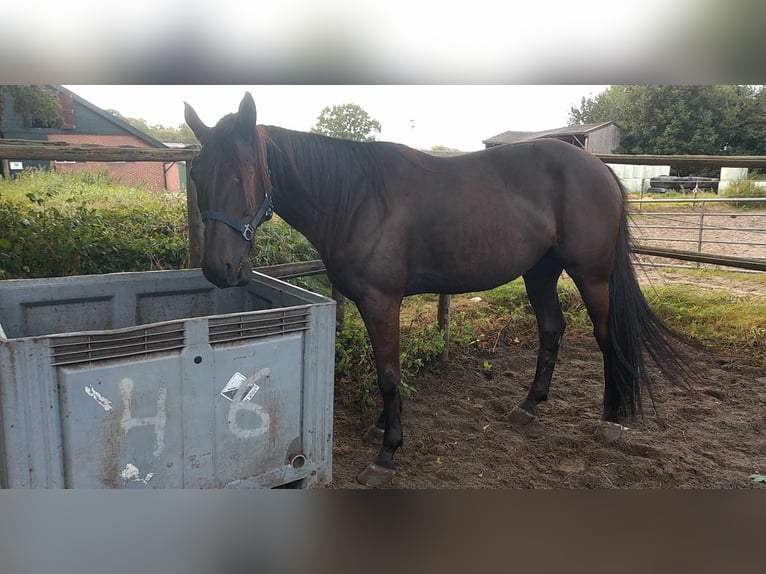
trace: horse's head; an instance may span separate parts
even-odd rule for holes
[[[196,187],[199,206],[205,229],[202,266],[203,273],[210,282],[222,288],[246,284],[250,280],[251,270],[249,256],[256,227],[271,216],[270,182],[266,160],[264,137],[259,135],[256,126],[256,108],[250,93],[246,93],[236,114],[230,114],[221,119],[215,127],[207,127],[189,104],[185,104],[185,120],[203,146],[192,164],[191,177]]]

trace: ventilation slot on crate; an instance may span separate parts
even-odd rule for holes
[[[130,330],[67,336],[52,339],[53,366],[71,365],[131,357],[146,356],[173,351],[180,350],[184,347],[184,327],[182,322]]]
[[[309,311],[308,307],[297,307],[277,311],[261,312],[232,316],[216,317],[209,319],[209,339],[211,344],[228,344],[237,342],[282,335],[308,330]]]

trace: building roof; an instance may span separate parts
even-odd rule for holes
[[[87,101],[70,90],[60,85],[50,85],[50,88],[70,96],[76,102],[80,105],[87,108],[94,113],[117,126],[121,129],[128,132],[149,144],[153,147],[160,148],[168,147],[165,144],[134,127],[117,117]]]
[[[597,123],[576,125],[568,126],[554,129],[535,132],[523,131],[507,131],[482,141],[486,145],[496,145],[514,143],[545,137],[578,136],[582,136],[607,126],[614,123],[610,121]]]

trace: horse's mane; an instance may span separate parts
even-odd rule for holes
[[[216,127],[220,157],[229,157],[238,164],[243,188],[249,210],[256,210],[256,174],[264,190],[270,189],[274,181],[288,183],[282,199],[287,199],[296,184],[302,188],[301,200],[310,203],[312,209],[322,213],[344,214],[350,217],[362,203],[371,198],[382,212],[387,212],[390,199],[387,188],[385,175],[397,166],[416,165],[424,169],[432,169],[439,159],[399,144],[387,142],[360,142],[329,137],[319,134],[296,131],[274,126],[257,125],[252,147],[243,144],[241,138],[236,137],[236,114],[229,114],[220,120]],[[219,168],[220,162],[214,162],[214,174]]]
[[[320,205],[313,206],[332,210],[336,213],[352,214],[359,203],[372,197],[385,212],[389,199],[385,175],[396,163],[389,160],[406,158],[410,150],[406,146],[385,142],[359,142],[328,137],[318,134],[295,131],[266,125],[262,130],[267,134],[269,143],[268,161],[278,180],[282,180],[289,171],[299,177],[299,183]]]

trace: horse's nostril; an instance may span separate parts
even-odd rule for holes
[[[227,261],[224,265],[224,275],[226,283],[229,286],[237,284],[238,280],[238,277],[240,273],[240,269]]]
[[[244,285],[250,282],[250,271],[249,262],[247,258],[242,258],[240,261],[238,273],[238,279],[239,285]]]

